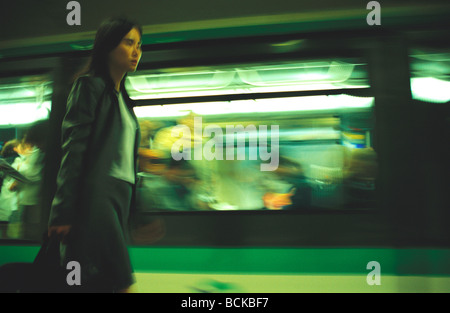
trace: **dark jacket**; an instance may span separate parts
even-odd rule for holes
[[[108,176],[112,162],[117,154],[121,152],[118,146],[118,140],[120,134],[121,116],[117,97],[112,83],[100,77],[82,76],[76,80],[68,97],[66,112],[62,125],[62,158],[57,180],[57,187],[50,213],[49,226],[62,225],[72,225],[76,222],[77,214],[83,201],[89,201],[88,191],[101,185],[104,178]],[[135,157],[135,173],[137,182],[137,152],[140,140],[139,124],[132,108],[133,103],[122,85],[122,93],[129,109],[137,124],[134,153]]]

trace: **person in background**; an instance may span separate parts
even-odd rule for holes
[[[20,182],[16,180],[10,185],[9,190],[17,193],[17,199],[19,218],[22,225],[22,238],[30,240],[40,240],[42,236],[42,208],[41,197],[43,189],[44,154],[44,143],[46,136],[46,123],[40,123],[31,127],[25,135],[20,145],[19,152],[22,158],[21,163],[17,168],[18,172],[26,178],[28,182]]]
[[[372,207],[376,204],[375,193],[375,182],[378,170],[377,161],[377,154],[373,148],[355,148],[350,150],[351,155],[350,156],[349,165],[346,169],[344,178],[346,202],[348,207],[358,209]]]
[[[276,190],[275,185],[264,194],[263,199],[266,208],[273,210],[287,209],[292,210],[306,209],[309,208],[310,202],[310,188],[306,181],[303,168],[299,162],[293,159],[284,156],[280,156],[278,168],[273,172],[265,173],[270,181],[271,174],[273,182],[268,181],[266,184],[269,186],[274,182],[280,181],[284,182],[285,186],[278,184],[282,189]]]
[[[17,203],[17,196],[15,191],[10,191],[9,189],[14,180],[11,176],[3,175],[1,180],[0,203],[0,238],[7,238],[7,232],[10,218],[13,212],[17,211],[18,208]],[[14,139],[5,143],[1,151],[0,155],[7,163],[11,164],[14,169],[17,169],[19,163],[21,159],[19,156],[18,151],[20,151],[20,140]],[[17,231],[15,237],[18,237],[18,232]]]

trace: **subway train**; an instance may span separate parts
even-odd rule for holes
[[[450,207],[448,175],[449,171],[450,107],[450,6],[437,9],[417,8],[407,12],[383,11],[382,25],[367,25],[366,13],[279,23],[269,20],[265,24],[215,28],[207,25],[190,30],[152,31],[144,28],[142,60],[137,71],[127,75],[126,87],[133,100],[141,131],[136,209],[132,213],[130,227],[130,252],[139,292],[236,293],[321,292],[450,292]],[[27,50],[7,46],[0,51],[0,144],[2,148],[0,265],[15,262],[32,262],[39,250],[56,184],[56,176],[61,157],[60,132],[66,101],[75,77],[87,62],[93,38],[41,43]],[[7,187],[20,177],[8,175],[16,155],[8,147],[28,134],[34,136],[42,153],[37,184],[41,194],[26,215],[18,209],[14,191]]]

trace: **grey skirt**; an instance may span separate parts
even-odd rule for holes
[[[69,234],[67,242],[62,248],[62,260],[63,266],[71,261],[79,262],[81,271],[81,286],[76,286],[74,290],[86,292],[115,292],[130,286],[135,282],[127,246],[128,240],[128,222],[132,196],[133,185],[127,182],[109,176],[100,184],[91,187],[85,195],[80,200],[79,212],[77,212],[77,220],[74,224]]]

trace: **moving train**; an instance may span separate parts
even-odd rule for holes
[[[166,31],[144,27],[142,60],[137,71],[127,76],[126,88],[137,104],[135,111],[141,126],[138,197],[136,209],[132,216],[130,252],[140,292],[450,292],[450,217],[448,191],[450,120],[450,24],[448,20],[449,5],[383,10],[382,25],[367,25],[367,11],[342,11],[306,19],[294,15],[276,15],[264,22],[215,27],[208,22],[184,31],[171,24]],[[1,214],[0,265],[13,262],[32,262],[39,248],[55,186],[55,179],[60,159],[60,128],[67,98],[74,78],[88,58],[93,39],[74,38],[64,41],[38,44],[30,49],[0,48],[0,143],[2,147],[30,132],[40,138],[45,156],[41,165],[39,212],[29,222],[14,218],[18,209],[8,200],[6,187],[0,191]],[[369,264],[377,264],[382,283],[369,280],[374,267]],[[6,170],[2,170],[3,187],[8,181]]]

